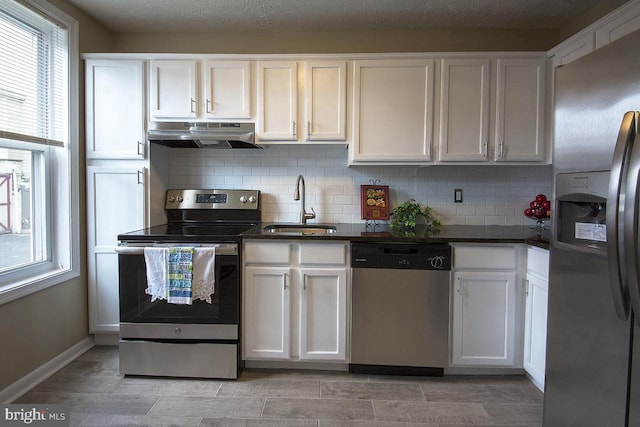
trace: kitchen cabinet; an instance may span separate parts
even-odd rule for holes
[[[164,203],[164,193],[167,186],[168,161],[167,148],[146,143],[145,61],[128,59],[104,59],[88,56],[85,64],[86,96],[87,261],[89,296],[89,332],[95,334],[97,340],[119,331],[118,286],[118,258],[115,252],[118,234],[165,222]]]
[[[441,64],[440,99],[439,147],[439,161],[484,161],[488,160],[490,89],[490,59],[475,59],[443,59]]]
[[[522,315],[518,268],[521,263],[520,247],[511,245],[454,245],[454,259],[455,263],[452,278],[451,367],[505,367],[514,368],[521,367],[521,334]]]
[[[101,60],[86,60],[86,159],[144,159],[146,155],[145,117],[144,108],[145,103],[144,60]]]
[[[89,292],[89,333],[119,332],[118,256],[115,251],[117,244],[117,234],[144,228],[146,208],[145,204],[146,184],[148,170],[136,161],[129,166],[87,166],[87,239],[88,257],[87,261]],[[118,206],[126,206],[126,209],[119,209]]]
[[[159,59],[150,61],[150,77],[149,112],[151,120],[162,121],[171,121],[180,120],[189,121],[251,118],[250,90],[250,61],[213,60]]]
[[[527,272],[525,298],[524,354],[523,361],[523,367],[534,384],[544,391],[545,372],[547,323],[549,251],[535,247],[529,247],[527,253]]]
[[[519,161],[538,162],[544,160],[545,152],[545,143],[546,63],[546,59],[526,59],[517,58],[513,59],[497,59],[496,109],[494,148],[494,161]]]
[[[319,60],[300,63],[296,61],[262,61],[257,64],[258,82],[257,111],[258,115],[257,136],[260,141],[276,142],[291,141],[301,142],[308,141],[346,141],[346,61]]]
[[[551,53],[552,64],[554,68],[567,64],[594,51],[595,47],[595,41],[594,34],[590,32],[584,34],[580,34],[573,37],[562,43],[550,51]]]
[[[243,358],[247,360],[312,361],[346,362],[347,356],[348,242],[266,242],[244,241],[243,311]]]
[[[613,12],[602,20],[595,31],[595,48],[598,49],[624,36],[640,29],[640,4],[637,2],[629,2]]]
[[[438,161],[443,162],[541,162],[545,160],[546,70],[546,58],[459,58],[443,59],[441,63],[439,142]],[[494,133],[490,133],[492,121]]]
[[[198,116],[198,99],[197,60],[178,60],[165,59],[161,60],[150,60],[149,65],[149,110],[150,120],[195,120]]]
[[[306,139],[310,141],[328,140],[346,141],[347,77],[347,61],[305,61],[305,82],[304,89],[306,107],[305,111],[306,119]]]
[[[349,164],[419,164],[431,162],[432,156],[434,85],[434,59],[391,59],[387,60],[354,60],[354,105],[353,142],[349,147]]]

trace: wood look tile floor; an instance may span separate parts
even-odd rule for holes
[[[71,426],[251,426],[360,427],[364,426],[391,427],[431,427],[480,426],[540,427],[542,423],[542,394],[525,376],[477,376],[413,377],[358,375],[341,372],[259,370],[244,370],[238,380],[170,379],[123,376],[118,372],[118,347],[96,346],[19,399],[15,403],[54,403],[68,405]]]

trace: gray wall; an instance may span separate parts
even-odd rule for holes
[[[86,263],[86,220],[85,209],[80,209],[81,269],[80,277],[0,306],[0,335],[2,339],[2,351],[0,351],[0,389],[4,389],[88,336],[87,284]],[[80,52],[100,50],[107,51],[112,49],[113,35],[94,20],[62,0],[52,0],[50,2],[79,21]],[[81,206],[85,206],[84,131],[84,84],[80,84],[80,102],[81,114],[79,170],[81,181],[79,198]],[[80,63],[80,80],[84,82],[83,64]]]

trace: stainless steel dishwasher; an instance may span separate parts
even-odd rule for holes
[[[449,307],[449,290],[452,248],[446,243],[355,243],[351,244],[352,282],[352,316],[350,372],[405,375],[442,375],[448,363]]]

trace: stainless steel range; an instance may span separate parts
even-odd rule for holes
[[[240,317],[240,278],[239,235],[260,222],[260,192],[255,190],[168,190],[166,197],[167,224],[118,235],[120,331],[120,373],[139,375],[217,378],[237,378],[240,365],[239,321]]]

